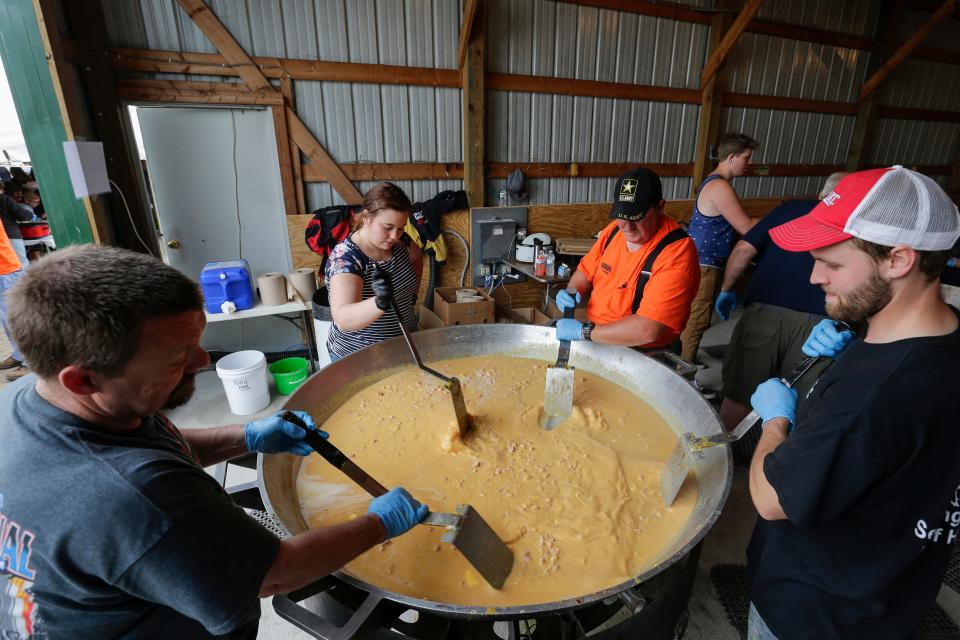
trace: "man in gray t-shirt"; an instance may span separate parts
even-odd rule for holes
[[[113,248],[89,245],[62,250],[31,267],[10,294],[11,330],[34,372],[0,393],[0,425],[4,425],[0,455],[0,638],[25,638],[255,638],[257,633],[260,597],[292,591],[336,569],[384,539],[403,533],[425,517],[427,509],[399,487],[370,503],[368,514],[353,521],[280,541],[247,516],[202,468],[250,452],[309,454],[300,431],[276,415],[258,421],[212,429],[180,431],[159,412],[185,403],[193,392],[195,372],[210,362],[199,343],[205,324],[198,287],[179,272],[147,256]],[[297,413],[315,429],[308,413]]]

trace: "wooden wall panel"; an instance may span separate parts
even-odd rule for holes
[[[554,205],[535,205],[528,208],[528,233],[542,232],[554,237],[590,237],[609,223],[610,202]],[[287,218],[294,268],[320,265],[320,257],[309,249],[304,242],[304,231],[311,215],[295,215]],[[543,300],[544,285],[529,281],[506,286],[506,292],[499,286],[494,296],[498,303],[516,307],[538,307]],[[438,276],[438,286],[458,286],[466,255],[460,242],[454,237],[443,235],[448,249],[448,259],[440,269]],[[443,215],[441,227],[458,232],[470,243],[470,213],[467,209]],[[741,202],[747,214],[759,219],[784,200],[781,199],[746,199]],[[693,204],[693,200],[677,200],[666,202],[666,215],[680,222],[689,222]],[[469,272],[465,279],[465,286],[472,285]],[[421,288],[421,302],[426,288],[425,280]]]

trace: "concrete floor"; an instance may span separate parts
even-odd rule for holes
[[[731,492],[722,514],[705,539],[690,606],[690,616],[685,638],[692,640],[738,640],[739,634],[729,622],[711,583],[710,568],[718,564],[745,564],[745,549],[757,515],[749,498],[746,470],[736,468]],[[186,406],[170,413],[170,418],[181,428],[201,428],[249,420],[250,416],[240,418],[230,413],[219,381],[212,370],[198,375],[198,392]],[[270,600],[263,600],[259,639],[264,640],[307,640],[312,637],[283,620],[273,610]],[[702,350],[699,358],[709,366],[697,372],[697,380],[706,390],[717,390],[720,384],[720,362]],[[738,315],[736,311],[730,321],[716,324],[704,335],[703,346],[727,344]],[[944,585],[937,602],[956,623],[960,626],[960,595]],[[255,471],[232,466],[227,479],[228,485],[256,479]],[[266,415],[278,409],[285,399],[271,390],[273,402],[261,415]],[[8,344],[0,331],[0,360],[11,353]],[[0,375],[0,389],[8,383]]]

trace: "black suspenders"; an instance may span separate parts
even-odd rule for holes
[[[677,228],[668,233],[658,244],[648,256],[643,265],[638,280],[632,307],[631,313],[636,314],[643,296],[644,289],[651,275],[654,264],[659,255],[666,247],[675,242],[689,237],[687,233],[681,228]],[[620,230],[616,225],[606,240],[601,253],[601,258],[606,249]]]

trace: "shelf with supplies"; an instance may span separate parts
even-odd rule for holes
[[[313,324],[312,305],[299,299],[278,305],[266,305],[259,301],[252,308],[228,313],[211,313],[204,310],[207,323],[211,323],[287,314],[299,313],[302,319],[304,332],[308,343],[310,373],[315,373],[317,369],[317,363],[314,355],[318,346]]]
[[[556,276],[539,276],[534,274],[534,263],[520,262],[514,258],[510,258],[503,263],[526,276],[538,282],[550,285],[564,283],[570,280],[570,275],[564,277]]]
[[[546,311],[551,298],[551,290],[554,285],[562,285],[566,283],[570,280],[571,275],[561,276],[539,276],[534,274],[534,264],[532,263],[517,261],[514,256],[504,262],[504,264],[537,282],[541,283],[545,285],[544,297],[543,302],[541,307],[541,311]]]

